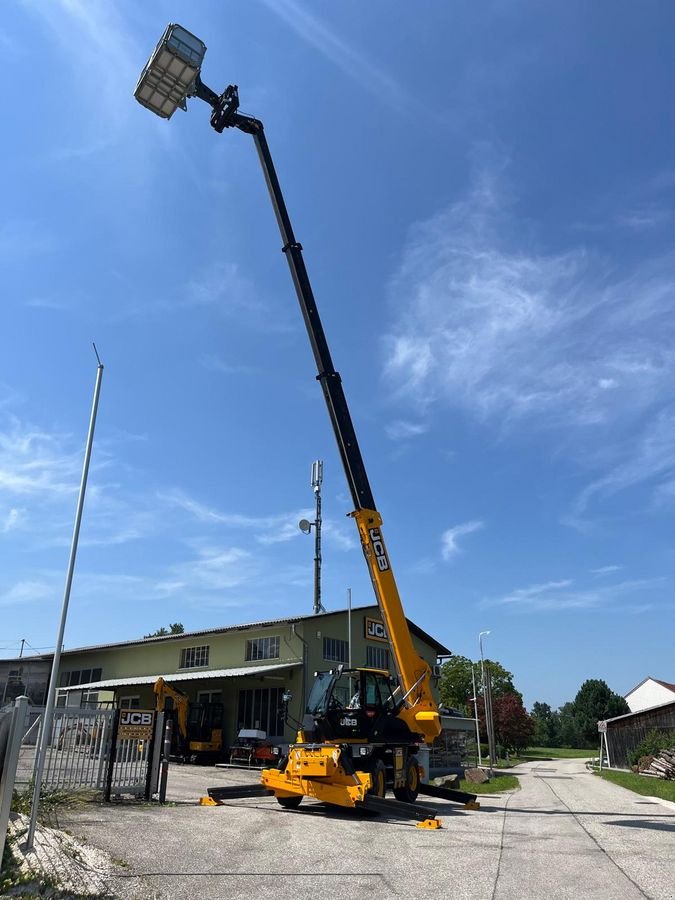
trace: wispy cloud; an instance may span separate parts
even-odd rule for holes
[[[340,36],[326,24],[295,0],[262,0],[263,4],[272,12],[277,15],[306,42],[328,59],[348,77],[358,82],[359,86],[366,89],[378,99],[397,111],[414,107],[419,111],[419,102],[414,99],[406,87]]]
[[[462,202],[412,229],[402,264],[390,287],[398,321],[385,340],[385,373],[393,390],[419,408],[435,404],[459,405],[477,417],[513,423],[525,419],[542,427],[588,426],[641,416],[652,404],[669,397],[675,369],[675,321],[671,314],[675,285],[675,256],[642,265],[622,278],[613,274],[608,264],[581,247],[554,256],[537,253],[517,241],[518,225],[505,210],[492,180],[486,177]]]
[[[485,524],[481,521],[469,521],[469,522],[458,525],[445,531],[441,536],[441,555],[444,561],[448,561],[460,553],[461,549],[458,544],[458,538],[475,532],[482,529]]]
[[[25,511],[19,508],[13,507],[5,514],[0,519],[0,532],[5,533],[12,531],[20,526]]]
[[[265,546],[287,542],[302,537],[297,523],[302,519],[314,520],[315,511],[307,507],[283,513],[259,516],[253,516],[221,511],[190,497],[182,490],[174,489],[169,491],[158,492],[157,499],[167,506],[183,510],[197,521],[203,524],[253,532],[255,542]],[[350,550],[355,546],[355,542],[345,529],[328,518],[323,518],[323,537],[338,549]]]
[[[429,430],[428,424],[420,421],[397,420],[385,426],[385,432],[390,439],[394,441],[403,441],[420,436]]]
[[[127,86],[135,84],[140,72],[139,60],[145,58],[133,38],[123,15],[114,5],[86,0],[55,0],[46,4],[38,0],[24,0],[24,6],[43,27],[61,55],[63,62],[74,74],[78,98],[87,102],[88,115],[79,117],[82,125],[72,144],[62,147],[53,154],[54,158],[71,159],[93,154],[118,140],[121,127],[129,117],[132,106],[129,99]]]
[[[37,427],[25,424],[12,416],[5,431],[0,431],[0,495],[27,496],[38,494],[42,496],[60,496],[72,494],[77,489],[78,473],[81,467],[81,452],[78,456],[67,448],[67,436],[56,433],[49,433]]]
[[[252,366],[243,364],[231,363],[214,354],[205,354],[200,357],[200,364],[206,369],[210,371],[222,373],[228,375],[250,375],[255,374],[259,370]]]
[[[575,501],[572,513],[568,518],[569,523],[583,528],[585,516],[592,500],[596,498],[608,498],[636,486],[651,484],[654,500],[662,502],[669,495],[668,486],[675,471],[675,408],[663,411],[645,425],[644,429],[623,444],[619,450],[622,458],[601,477],[593,481],[584,488]]]
[[[597,576],[602,576],[612,574],[617,571],[621,570],[622,566],[618,565],[608,565],[591,570],[591,573]]]
[[[518,428],[555,434],[557,450],[563,448],[587,470],[601,471],[580,494],[568,521],[581,527],[590,502],[599,502],[631,486],[650,482],[654,490],[675,470],[675,405],[671,399],[675,374],[675,253],[640,263],[629,270],[579,246],[554,255],[535,251],[530,228],[519,227],[498,187],[499,177],[490,169],[477,180],[471,192],[447,210],[412,228],[401,265],[390,286],[395,323],[384,341],[384,377],[395,397],[419,414],[437,419],[443,407],[459,408],[508,435]],[[660,488],[660,499],[668,501],[668,490]]]
[[[44,600],[54,595],[53,587],[48,583],[43,581],[27,580],[18,582],[11,587],[0,594],[0,606],[20,605],[33,603]]]
[[[570,579],[548,582],[514,590],[509,594],[494,598],[486,598],[481,603],[481,607],[504,607],[520,612],[537,612],[589,610],[610,607],[615,612],[637,613],[652,605],[651,600],[665,582],[666,578],[639,579],[601,586],[575,586],[574,581]]]

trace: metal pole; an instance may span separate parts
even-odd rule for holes
[[[476,730],[476,731],[478,766],[482,766],[482,755],[480,741],[479,721],[478,716],[477,697],[474,666],[471,663],[472,675],[473,696]]]
[[[21,746],[24,733],[28,703],[28,697],[22,695],[16,699],[11,716],[9,735],[0,780],[0,870],[2,866],[2,862],[10,814],[10,810]]]
[[[352,611],[352,592],[351,588],[348,588],[348,658],[348,667],[352,669],[352,623],[351,619]]]
[[[492,768],[493,762],[490,721],[491,717],[491,710],[489,709],[488,694],[486,687],[485,668],[482,639],[484,635],[490,634],[489,630],[479,632],[479,645],[481,661],[481,675],[482,691],[484,702],[484,707],[490,762]]]
[[[315,494],[316,506],[316,512],[314,525],[315,529],[314,586],[314,604],[313,613],[318,614],[322,611],[321,594],[321,566],[322,562],[321,551],[321,528],[322,524],[321,513],[321,485],[323,477],[323,464],[321,460],[316,460],[312,465],[311,483]]]
[[[487,690],[486,697],[486,722],[488,734],[488,742],[490,761],[490,770],[492,774],[492,767],[496,765],[497,761],[496,746],[494,728],[493,710],[492,701],[492,689],[490,669],[488,665],[487,670],[487,677],[486,686]]]
[[[76,557],[90,461],[103,371],[103,366],[94,345],[98,363],[94,393],[78,500],[59,627],[57,636],[40,736],[36,761],[34,790],[28,834],[26,842],[26,850],[32,850],[40,796],[42,777],[54,710],[61,654]]]

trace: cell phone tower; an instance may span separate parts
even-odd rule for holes
[[[321,527],[322,523],[321,510],[321,486],[323,479],[323,460],[316,460],[312,463],[311,472],[311,485],[315,495],[316,513],[313,523],[306,519],[302,519],[299,524],[300,530],[309,535],[313,527],[315,532],[314,582],[314,596],[313,613],[326,612],[321,602],[321,565],[322,561],[321,550]]]

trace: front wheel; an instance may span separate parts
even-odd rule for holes
[[[369,794],[376,797],[384,798],[386,791],[386,768],[384,763],[381,759],[377,759],[374,764],[371,774],[372,785],[369,791]]]
[[[283,808],[288,809],[297,809],[302,801],[302,795],[295,795],[291,796],[276,796],[277,801]]]
[[[394,789],[394,795],[397,800],[409,803],[414,803],[418,796],[420,781],[419,763],[416,756],[411,756],[407,758],[405,774],[405,786]]]

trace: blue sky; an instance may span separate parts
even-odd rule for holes
[[[512,671],[528,705],[537,700],[556,706],[572,698],[585,678],[599,677],[623,694],[647,675],[675,681],[672,647],[675,485],[674,219],[673,11],[663,3],[429,2],[413,13],[407,3],[258,0],[243,4],[13,0],[3,6],[0,45],[14,88],[3,95],[3,210],[0,234],[4,322],[0,337],[0,655],[14,655],[23,637],[36,649],[54,645],[96,369],[94,339],[106,368],[65,646],[133,638],[177,620],[190,630],[311,612],[313,542],[297,529],[298,518],[312,515],[311,461],[324,459],[324,603],[328,609],[372,602],[371,589],[313,362],[252,141],[240,132],[213,133],[205,105],[196,100],[166,123],[139,106],[131,97],[139,72],[168,21],[179,21],[208,44],[203,78],[215,91],[237,82],[244,111],[262,118],[298,237],[301,241],[336,366],[341,371],[407,614],[459,654],[478,657],[478,631],[489,629],[485,651]]]

